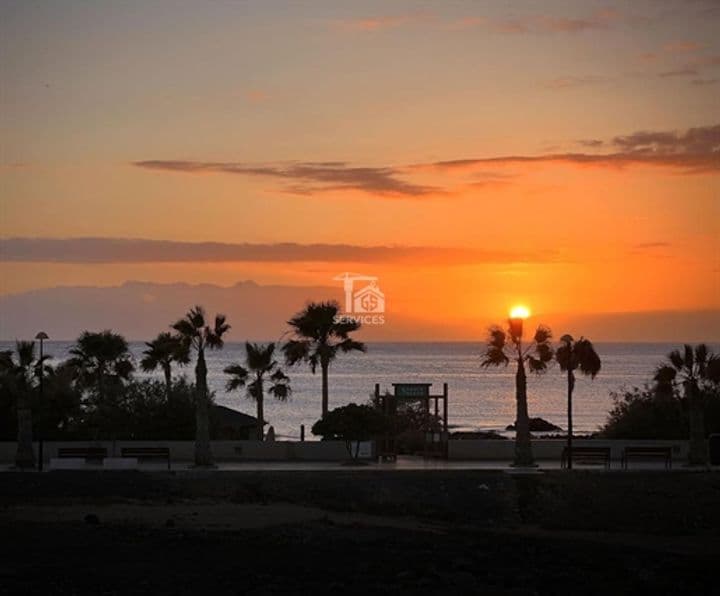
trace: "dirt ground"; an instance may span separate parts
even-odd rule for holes
[[[104,473],[2,474],[0,480],[0,594],[158,594],[364,594],[387,593],[428,594],[639,594],[712,594],[716,563],[720,558],[720,474],[552,474],[521,478],[489,472],[425,472],[375,475],[339,473],[166,474]]]

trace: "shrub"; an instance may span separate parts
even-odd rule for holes
[[[372,406],[352,404],[337,408],[329,412],[313,425],[312,430],[313,435],[322,436],[324,440],[332,439],[343,440],[349,453],[353,460],[357,460],[359,451],[359,442],[367,440],[385,431],[386,423],[384,416]],[[354,453],[351,446],[355,441],[355,448]]]

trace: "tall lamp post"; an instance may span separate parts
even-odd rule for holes
[[[40,344],[39,369],[39,408],[42,408],[44,404],[43,396],[44,360],[44,341],[50,338],[44,331],[41,331],[36,334],[35,339],[39,340]],[[41,417],[38,417],[37,425],[36,425],[38,437],[38,470],[43,472],[43,445]]]
[[[522,306],[516,306],[510,311],[509,328],[511,338],[517,353],[516,394],[516,432],[514,465],[523,466],[533,466],[533,462],[527,400],[527,385],[522,340],[524,319],[530,315],[529,310]]]

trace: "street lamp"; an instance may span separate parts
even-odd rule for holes
[[[34,338],[40,342],[39,376],[39,408],[42,408],[43,403],[44,353],[44,346],[43,341],[49,339],[48,334],[43,331],[39,331]],[[38,470],[43,472],[43,442],[41,430],[41,417],[39,417],[36,425],[38,437]]]
[[[528,308],[523,306],[515,306],[510,310],[509,327],[512,338],[518,343],[522,337],[523,331],[523,320],[529,317],[530,313]]]

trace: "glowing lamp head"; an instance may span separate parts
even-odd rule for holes
[[[510,312],[509,326],[511,335],[515,341],[519,341],[523,333],[523,323],[524,319],[529,317],[530,313],[529,309],[526,306],[518,305],[512,308]]]
[[[510,312],[510,319],[527,319],[530,315],[530,310],[526,307],[521,305],[517,305],[512,308]]]

